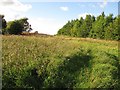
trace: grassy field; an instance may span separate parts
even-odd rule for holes
[[[12,87],[17,88],[17,87],[30,88],[36,88],[34,89],[43,88],[120,88],[120,61],[118,58],[118,42],[116,41],[111,41],[99,40],[86,38],[75,38],[60,36],[49,37],[31,36],[3,36],[2,39],[2,66],[3,74],[2,83],[4,88]]]

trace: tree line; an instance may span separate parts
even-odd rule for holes
[[[21,33],[25,31],[30,32],[32,30],[31,26],[28,21],[28,18],[22,18],[18,20],[15,20],[7,22],[4,18],[4,15],[0,15],[0,22],[1,26],[0,27],[2,31],[0,31],[0,33],[4,34],[2,35],[9,34],[13,34],[18,35],[23,34]]]
[[[85,38],[89,37],[90,38],[101,39],[116,40],[120,40],[119,34],[118,30],[119,32],[120,26],[120,22],[117,21],[120,21],[120,15],[119,15],[115,17],[113,17],[113,14],[109,14],[108,16],[105,16],[104,12],[102,12],[101,15],[97,16],[97,17],[90,15],[86,15],[86,17],[84,20],[82,17],[79,19],[77,19],[69,21],[60,29],[59,30],[57,34],[58,35],[64,35],[76,37],[81,37]]]

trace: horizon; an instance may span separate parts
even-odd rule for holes
[[[117,0],[112,0],[115,2],[107,2],[107,0],[102,1],[104,2],[38,2],[32,1],[28,2],[23,0],[3,0],[1,1],[0,2],[0,14],[6,15],[5,16],[6,21],[9,21],[26,17],[29,19],[28,21],[31,25],[33,29],[33,31],[31,32],[37,31],[40,33],[48,34],[52,35],[57,34],[57,31],[65,25],[69,20],[78,19],[81,17],[86,18],[84,17],[88,14],[96,16],[95,17],[99,15],[103,12],[104,12],[106,16],[113,13],[114,17],[118,15],[118,4]]]

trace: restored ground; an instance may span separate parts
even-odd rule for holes
[[[116,41],[96,40],[97,39],[74,38],[62,36],[53,36],[55,37],[47,36],[42,37],[38,36],[3,36],[2,39],[2,66],[3,74],[2,83],[4,88],[12,87],[35,88],[35,89],[42,88],[57,88],[55,87],[64,88],[116,88],[120,88],[120,82],[119,84],[120,78],[120,71],[119,67],[120,65],[120,61],[118,57],[118,42]]]

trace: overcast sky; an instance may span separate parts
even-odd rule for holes
[[[25,17],[28,17],[29,19],[29,23],[32,25],[33,31],[37,31],[40,33],[52,34],[52,35],[57,33],[57,32],[64,24],[70,20],[82,17],[85,18],[86,14],[90,14],[96,16],[100,15],[102,11],[103,12],[104,11],[106,15],[109,15],[110,13],[114,14],[114,16],[118,15],[118,0],[109,0],[109,2],[106,1],[108,0],[98,0],[96,3],[95,0],[59,0],[49,0],[49,3],[48,0],[1,0],[0,3],[0,14],[4,14],[5,15],[5,19],[8,21]]]

